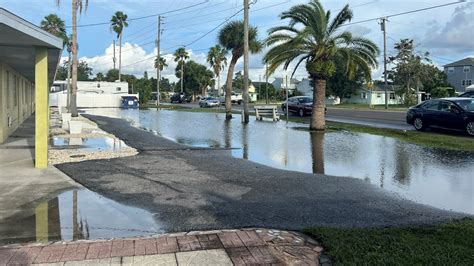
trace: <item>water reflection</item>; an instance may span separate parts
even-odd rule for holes
[[[53,148],[67,149],[68,148],[78,149],[78,150],[91,152],[98,151],[112,151],[116,152],[128,147],[122,140],[116,138],[110,137],[81,138],[79,137],[66,138],[64,137],[58,136],[52,138],[50,142]]]
[[[186,144],[201,147],[211,147],[211,143],[220,147],[239,148],[231,151],[233,156],[250,160],[276,168],[312,173],[323,173],[328,175],[347,176],[361,179],[390,191],[395,192],[408,199],[436,207],[474,214],[474,153],[427,148],[402,142],[396,139],[374,135],[343,132],[328,132],[324,134],[317,134],[295,129],[302,124],[289,123],[287,128],[284,123],[251,120],[247,126],[243,126],[238,118],[228,122],[223,115],[171,111],[141,110],[92,110],[89,112],[101,115],[108,115],[132,120],[136,126],[155,130],[165,137],[173,140],[186,139]]]
[[[143,236],[164,233],[154,215],[144,210],[123,205],[99,195],[86,189],[69,191],[61,194],[57,197],[48,201],[37,204],[32,210],[26,209],[12,217],[0,221],[0,244],[5,244],[23,242],[39,242],[43,243],[62,240],[100,239],[104,238],[127,237]]]

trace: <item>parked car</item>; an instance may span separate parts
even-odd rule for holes
[[[288,98],[288,111],[294,113],[298,114],[301,118],[312,113],[312,109],[313,101],[312,97],[306,96],[294,96],[296,97],[292,97]],[[286,101],[282,103],[281,108],[282,109],[285,114],[287,105]]]
[[[240,105],[243,101],[242,94],[240,93],[232,92],[231,95],[231,103],[234,104],[236,103]],[[221,104],[225,104],[225,95],[222,96],[218,98],[218,99]]]
[[[130,108],[138,108],[139,106],[139,101],[137,97],[135,96],[122,96],[121,99],[121,108],[129,109]]]
[[[474,91],[469,91],[464,93],[460,95],[458,96],[460,97],[465,97],[474,98]]]
[[[202,108],[208,107],[212,107],[219,106],[220,104],[219,100],[213,97],[202,97],[199,102],[199,106]]]
[[[190,103],[192,99],[192,97],[187,95],[184,93],[174,93],[170,98],[170,102],[173,103]]]
[[[474,136],[474,99],[465,97],[455,97],[451,98],[445,98],[429,100],[409,108],[407,112],[406,119],[406,123],[413,125],[415,129],[421,131],[431,126],[436,126],[445,128],[465,130],[470,136]]]

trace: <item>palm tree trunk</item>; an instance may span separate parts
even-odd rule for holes
[[[70,110],[70,103],[71,85],[71,58],[72,60],[71,52],[68,52],[68,62],[67,79],[67,97],[66,108],[69,112]]]
[[[73,0],[72,3],[72,22],[73,44],[72,51],[73,55],[72,70],[72,84],[71,89],[70,108],[71,116],[74,117],[78,117],[77,106],[77,51],[77,11],[78,5],[77,0]]]
[[[217,93],[219,97],[221,95],[220,90],[220,73],[218,72],[216,73],[217,77]]]
[[[184,91],[184,60],[182,60],[181,63],[181,93],[185,92]]]
[[[310,128],[312,130],[325,131],[325,98],[326,84],[326,80],[322,79],[314,79],[313,101],[312,114]]]
[[[120,33],[119,38],[119,80],[121,83],[121,56],[122,40],[122,33]]]
[[[318,174],[324,174],[324,133],[320,132],[310,132],[311,143],[312,159],[312,169],[313,173]]]
[[[230,63],[229,66],[226,83],[225,102],[226,116],[226,120],[228,120],[232,119],[232,105],[231,98],[233,82],[233,75],[236,63],[237,63],[238,57],[233,55]]]

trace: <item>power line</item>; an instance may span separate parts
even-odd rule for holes
[[[211,0],[205,0],[205,1],[191,5],[181,8],[164,12],[150,15],[140,17],[132,18],[128,19],[128,21],[134,21],[148,18],[161,16],[167,14],[174,13],[180,11],[189,9],[206,3],[210,1]],[[104,22],[87,24],[77,25],[78,29],[80,27],[88,27],[104,25],[109,25],[110,23],[110,21],[106,22]],[[66,26],[66,28],[70,28],[73,26]]]

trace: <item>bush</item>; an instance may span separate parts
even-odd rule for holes
[[[434,98],[453,97],[455,93],[453,88],[449,87],[437,87],[431,90],[431,96]]]

